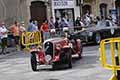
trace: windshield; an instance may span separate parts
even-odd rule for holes
[[[98,21],[98,22],[96,26],[97,27],[110,27],[115,25],[113,24],[112,23],[112,22],[108,20],[104,21]]]

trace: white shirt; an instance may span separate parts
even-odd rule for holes
[[[9,37],[8,36],[7,34],[3,34],[7,32],[7,30],[5,26],[2,27],[0,27],[0,37],[1,39]]]

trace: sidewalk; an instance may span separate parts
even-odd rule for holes
[[[0,56],[0,60],[1,59],[11,55],[15,54],[15,52],[17,52],[15,47],[11,47],[13,48],[9,48],[6,50],[10,52],[4,55],[2,53]],[[1,52],[1,48],[0,50]]]

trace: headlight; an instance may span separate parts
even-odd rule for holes
[[[93,34],[93,32],[88,32],[88,36],[92,36]]]

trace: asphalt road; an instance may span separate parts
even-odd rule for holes
[[[79,60],[78,60],[75,58],[74,57],[73,64],[73,68],[71,69],[65,69],[61,68],[58,70],[53,71],[49,69],[43,69],[37,72],[33,72],[31,69],[30,62],[30,55],[28,53],[18,52],[13,55],[6,57],[2,59],[0,59],[0,80],[107,80],[109,79],[111,75],[111,71],[106,70],[101,67],[99,60],[99,54],[98,47],[100,46],[91,45],[93,46],[89,45],[91,46],[85,46],[83,50],[83,59]]]

